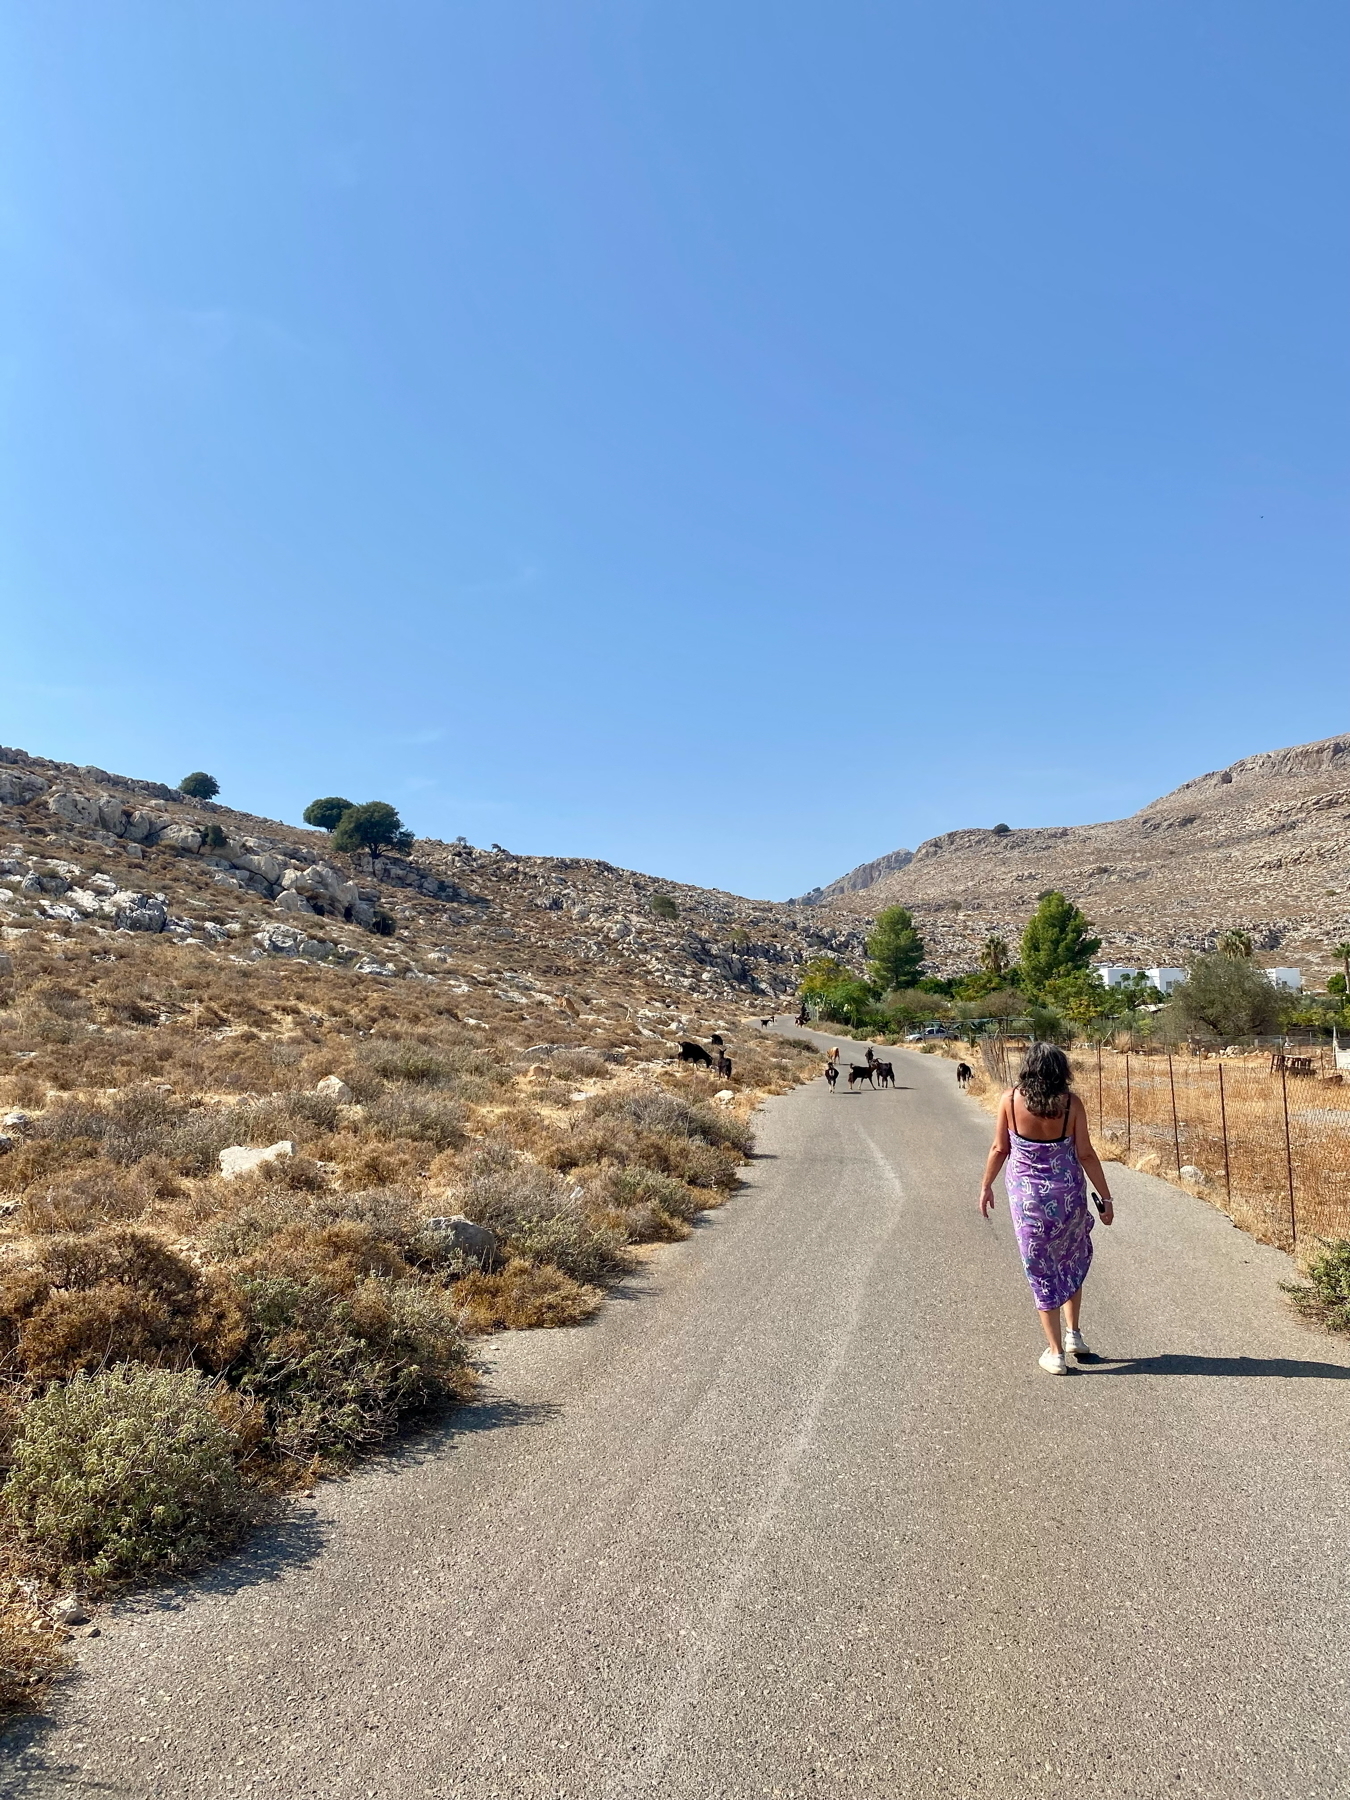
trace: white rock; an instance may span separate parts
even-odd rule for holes
[[[54,791],[49,795],[47,805],[53,814],[71,824],[90,829],[99,828],[101,824],[98,803],[92,796],[61,788]]]
[[[313,916],[313,910],[308,901],[300,893],[293,890],[283,889],[273,904],[281,911],[291,913],[302,913]]]
[[[218,1154],[222,1177],[232,1179],[241,1174],[245,1174],[280,1158],[293,1156],[295,1147],[292,1141],[284,1140],[265,1148],[254,1148],[239,1146],[227,1147]]]
[[[115,926],[121,930],[156,933],[163,931],[167,918],[167,909],[162,896],[125,891],[115,894],[102,904],[102,909],[111,910]]]
[[[350,1087],[337,1075],[331,1075],[320,1079],[314,1090],[316,1094],[332,1098],[342,1105],[349,1105],[353,1099]]]
[[[355,972],[360,974],[384,976],[394,976],[397,972],[391,965],[385,964],[370,956],[364,956],[355,965]],[[476,1021],[467,1021],[471,1023],[480,1023]]]
[[[725,1089],[717,1092],[713,1097],[715,1101],[724,1105],[731,1103],[735,1098],[735,1092],[729,1089]]]
[[[151,835],[154,821],[151,815],[142,809],[133,809],[124,821],[123,836],[136,844],[142,843]]]
[[[1197,1166],[1188,1164],[1181,1167],[1180,1172],[1181,1179],[1196,1185],[1206,1185],[1207,1177],[1204,1171]]]
[[[15,1131],[25,1129],[30,1122],[30,1114],[22,1109],[15,1109],[6,1114],[0,1123],[6,1131]]]
[[[189,852],[195,852],[200,848],[203,841],[203,832],[194,824],[185,821],[169,825],[160,833],[159,842],[170,845]]]
[[[99,795],[97,803],[101,828],[115,835],[120,835],[125,831],[127,819],[127,810],[120,801],[109,795]]]
[[[91,1616],[78,1594],[70,1594],[55,1601],[51,1608],[51,1616],[57,1624],[67,1627],[88,1624]]]

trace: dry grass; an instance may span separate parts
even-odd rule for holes
[[[465,1331],[484,1334],[504,1329],[517,1330],[577,1325],[595,1313],[604,1298],[599,1288],[582,1284],[550,1265],[515,1257],[504,1270],[494,1274],[473,1272],[456,1283],[456,1297]]]

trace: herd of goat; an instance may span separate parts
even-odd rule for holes
[[[865,1083],[874,1088],[896,1087],[892,1062],[878,1060],[870,1044],[866,1051],[866,1062],[862,1064],[849,1064],[848,1085],[851,1090]],[[825,1075],[832,1093],[839,1077],[839,1067],[832,1061],[826,1064]]]

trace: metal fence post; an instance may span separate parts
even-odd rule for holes
[[[1102,1045],[1098,1042],[1097,1049],[1097,1066],[1099,1111],[1098,1134],[1099,1138],[1104,1135],[1103,1079],[1103,1054]]]
[[[1131,1132],[1132,1118],[1130,1068],[1130,1050],[1124,1052],[1125,1068],[1126,1131],[1126,1153],[1127,1161],[1131,1153]]]
[[[1291,1231],[1291,1243],[1296,1249],[1297,1237],[1294,1181],[1287,1089],[1287,1073],[1282,1059],[1280,1072],[1281,1080],[1283,1115]]]
[[[1179,1176],[1181,1169],[1179,1141],[1179,1130],[1177,1117],[1173,1062],[1173,1055],[1169,1051],[1168,1056],[1169,1087],[1171,1098],[1171,1106],[1174,1135],[1174,1145],[1177,1171]]]
[[[1226,1116],[1224,1065],[1220,1059],[1217,1066],[1223,1147],[1226,1195],[1231,1204],[1231,1183],[1229,1149]]]

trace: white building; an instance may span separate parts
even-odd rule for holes
[[[1181,968],[1165,967],[1145,968],[1144,973],[1150,985],[1165,995],[1169,994],[1178,986],[1187,980],[1187,971]]]
[[[1295,992],[1301,991],[1302,984],[1300,968],[1271,968],[1264,971],[1268,980],[1277,988]]]
[[[1143,973],[1140,968],[1112,965],[1094,965],[1094,971],[1106,988],[1120,987],[1129,979]]]

